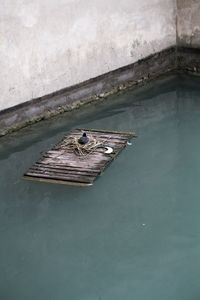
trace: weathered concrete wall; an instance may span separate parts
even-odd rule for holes
[[[177,0],[177,44],[180,46],[184,46],[195,47],[199,48],[200,46],[200,1],[198,0]]]
[[[27,101],[84,81],[110,71],[132,63],[149,55],[174,45],[176,41],[176,0],[117,0],[90,0],[86,1],[74,0],[37,0],[33,1],[27,0],[1,0],[0,5],[0,76],[1,80],[0,89],[0,110],[8,108]]]

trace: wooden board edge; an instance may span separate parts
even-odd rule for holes
[[[98,132],[106,134],[106,133],[117,134],[130,135],[130,137],[134,137],[136,138],[138,137],[136,133],[134,132],[117,131],[113,131],[104,129],[95,129],[87,128],[89,129],[85,128],[73,128],[75,129],[71,129],[73,130],[69,132],[72,132],[76,130],[86,131],[90,132],[90,131],[94,132]]]
[[[37,177],[30,176],[26,175],[25,174],[22,178],[26,180],[42,182],[47,183],[61,184],[63,185],[84,187],[92,186],[94,184],[92,183],[88,183],[90,184],[85,183],[81,183],[68,181],[52,179],[48,179]]]

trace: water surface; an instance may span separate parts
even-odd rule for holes
[[[199,136],[200,120],[200,80],[195,78],[176,78],[172,77],[149,85],[137,91],[130,91],[110,98],[107,102],[72,114],[68,114],[30,127],[1,139],[0,146],[0,300],[123,300],[200,300],[200,140]],[[92,187],[79,188],[25,181],[21,179],[23,174],[40,155],[55,143],[69,130],[75,127],[100,128],[115,130],[136,131],[139,137],[133,141],[132,146],[128,146]]]

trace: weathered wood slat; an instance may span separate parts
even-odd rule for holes
[[[100,169],[90,168],[79,166],[77,166],[64,165],[64,167],[66,166],[66,169],[69,169],[69,171],[74,170],[84,170],[89,172],[90,171],[98,172],[102,171]],[[46,166],[48,165],[52,165],[50,166],[57,168],[63,167],[63,164],[62,164],[55,162],[51,163],[51,161],[47,159],[44,159],[41,163],[41,161],[34,163],[36,164],[38,163]]]
[[[69,174],[59,173],[51,172],[47,171],[44,173],[41,172],[33,169],[29,169],[31,170],[27,172],[27,174],[28,176],[49,178],[54,179],[52,178],[58,179],[74,181],[82,182],[87,183],[92,183],[96,177],[96,176],[91,177],[83,176],[78,176]]]
[[[31,169],[43,171],[54,171],[56,173],[64,173],[64,174],[68,173],[73,175],[73,174],[77,175],[76,174],[84,176],[96,176],[101,172],[93,171],[89,171],[82,169],[83,170],[76,169],[70,168],[72,169],[62,167],[48,166],[40,165],[36,164],[32,166]]]
[[[87,185],[91,185],[93,183],[91,182],[79,180],[79,178],[75,178],[67,177],[63,178],[63,176],[52,176],[48,174],[44,175],[46,174],[39,175],[41,174],[37,174],[30,172],[32,173],[28,173],[24,176],[25,178],[28,177],[34,178],[34,177],[38,179],[45,178],[43,179],[49,180],[47,179],[53,180],[57,180],[58,184],[59,182],[59,180],[69,182],[74,182],[83,184]]]
[[[137,137],[136,133],[132,132],[128,132],[116,131],[109,130],[99,129],[89,129],[89,130],[85,128],[77,128],[76,131],[81,131],[92,132],[111,134],[121,136],[127,136],[128,138]]]
[[[24,179],[31,181],[35,181],[47,183],[58,184],[74,186],[81,187],[91,186],[94,183],[85,183],[76,181],[72,181],[68,180],[66,181],[61,179],[41,178],[42,177],[27,176],[25,174]]]
[[[78,172],[90,174],[98,174],[100,171],[100,169],[97,170],[93,169],[83,168],[66,166],[53,164],[54,165],[49,165],[45,163],[44,165],[44,163],[40,163],[36,162],[34,166],[37,166],[39,168],[45,168],[43,169],[49,168],[53,169],[64,170],[66,171],[78,173]]]
[[[89,137],[91,136],[103,140],[116,140],[117,143],[117,141],[126,142],[127,140],[127,136],[123,136],[119,137],[118,135],[106,135],[94,133],[95,134],[88,135]],[[79,137],[80,135],[80,133],[75,133],[72,135],[69,136],[71,137]]]
[[[43,154],[43,156],[30,168],[24,176],[28,179],[41,181],[83,186],[87,185],[91,185],[94,181],[120,152],[126,147],[127,141],[136,136],[134,133],[117,132],[98,130],[75,129],[62,139],[59,143]],[[97,140],[102,143],[101,147],[97,148],[92,152],[86,156],[78,156],[70,146],[65,144],[66,139],[75,137],[77,138],[81,136],[83,131],[87,132],[89,138],[93,137]],[[105,147],[107,146],[113,148],[113,152],[110,154],[105,154]]]

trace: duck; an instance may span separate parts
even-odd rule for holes
[[[89,141],[89,139],[86,133],[84,131],[82,135],[78,140],[78,143],[84,145],[88,143]]]

